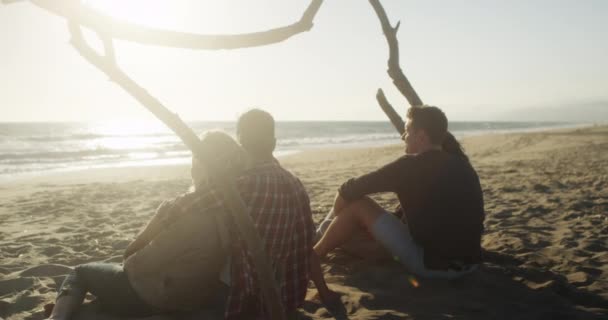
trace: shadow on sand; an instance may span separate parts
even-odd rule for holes
[[[600,296],[577,288],[569,283],[565,277],[549,271],[519,266],[523,263],[512,257],[495,252],[485,252],[484,265],[475,273],[456,280],[439,280],[417,279],[404,272],[397,263],[364,261],[353,258],[343,253],[334,255],[329,262],[330,273],[343,275],[343,286],[331,285],[334,289],[347,294],[343,297],[344,307],[344,314],[337,315],[335,319],[530,319],[605,319],[608,315],[608,301]],[[304,307],[306,315],[302,315],[300,319],[313,319],[312,315],[319,319],[321,305],[309,302]]]

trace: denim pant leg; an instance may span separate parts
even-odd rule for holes
[[[122,266],[118,264],[93,262],[77,266],[64,281],[59,291],[59,296],[68,295],[83,299],[86,293],[89,292],[96,297],[101,306],[102,310],[114,314],[128,316],[146,316],[158,313],[156,309],[148,305],[140,298],[132,287]]]

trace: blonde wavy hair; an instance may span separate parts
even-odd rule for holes
[[[222,131],[207,131],[200,135],[203,153],[201,159],[195,158],[192,159],[192,168],[191,172],[193,180],[193,187],[195,188],[202,183],[207,183],[212,179],[229,179],[237,176],[247,169],[249,161],[248,157],[244,149],[229,135]]]

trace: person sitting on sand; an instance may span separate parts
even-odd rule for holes
[[[301,306],[306,294],[309,280],[313,280],[319,292],[320,298],[326,305],[339,302],[339,296],[328,289],[323,277],[319,261],[313,251],[314,227],[308,194],[300,180],[280,165],[273,155],[276,144],[274,119],[269,113],[259,109],[253,109],[241,115],[237,123],[237,138],[252,160],[251,167],[240,178],[237,183],[240,192],[248,208],[254,224],[262,239],[276,275],[284,308],[289,318],[293,316],[297,308]],[[248,319],[263,318],[264,313],[258,281],[255,276],[251,258],[243,241],[233,241],[233,253],[231,261],[230,289],[225,318],[232,319],[241,318]],[[234,231],[231,236],[238,238],[238,234]]]
[[[124,266],[116,263],[88,263],[76,266],[64,281],[58,293],[56,303],[50,315],[50,319],[69,319],[82,303],[87,292],[94,295],[103,312],[121,316],[138,317],[163,313],[188,312],[208,306],[220,306],[219,316],[224,312],[223,306],[228,288],[220,283],[220,272],[229,253],[229,238],[225,223],[226,210],[221,198],[211,187],[209,172],[202,168],[198,160],[193,158],[191,172],[193,183],[191,190],[171,201],[163,202],[149,223],[124,252]],[[209,132],[202,135],[201,141],[206,163],[214,172],[214,179],[227,179],[237,176],[246,170],[248,163],[247,155],[234,139],[222,132]]]
[[[376,170],[345,182],[340,187],[330,216],[336,217],[322,223],[320,239],[314,247],[315,252],[322,257],[335,248],[348,242],[353,235],[362,229],[368,232],[412,273],[419,276],[434,278],[454,278],[469,273],[481,262],[481,238],[485,216],[482,191],[477,173],[469,162],[460,145],[448,131],[448,121],[444,113],[436,106],[413,107],[408,110],[405,132],[401,139],[405,142],[405,155]],[[400,212],[396,214],[387,211],[366,195],[380,192],[393,192],[397,194],[400,204]]]

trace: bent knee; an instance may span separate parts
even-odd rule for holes
[[[364,197],[354,202],[348,207],[351,212],[362,222],[369,227],[373,224],[378,217],[386,212],[383,208],[372,199],[368,197]]]
[[[351,202],[348,207],[351,207],[361,209],[368,211],[371,210],[384,212],[385,211],[376,201],[371,198],[367,196],[365,196],[361,198]]]
[[[81,264],[79,265],[78,265],[73,268],[71,273],[78,276],[81,275],[86,272],[87,266],[86,264]]]

